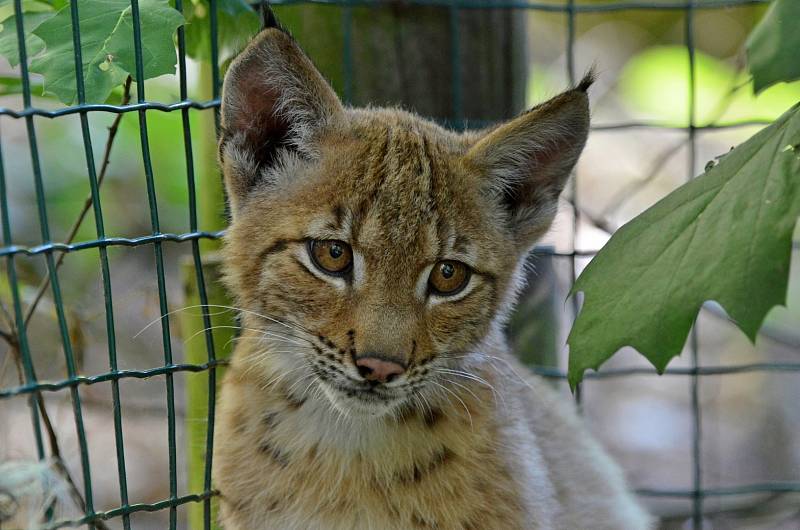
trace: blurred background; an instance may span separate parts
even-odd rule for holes
[[[531,259],[530,283],[510,324],[510,338],[521,358],[550,376],[570,400],[566,382],[558,376],[567,365],[565,339],[577,306],[567,296],[573,279],[616,229],[800,100],[800,83],[776,85],[755,97],[744,64],[743,42],[766,9],[764,1],[697,1],[689,12],[678,2],[598,0],[543,0],[529,5],[497,1],[498,8],[454,8],[400,1],[371,6],[279,5],[274,10],[348,103],[402,105],[454,127],[481,127],[510,116],[561,91],[594,65],[599,77],[591,92],[594,127],[553,229]],[[691,491],[698,471],[702,487],[711,489],[800,480],[800,373],[761,371],[694,378],[643,370],[635,375],[589,379],[581,387],[581,405],[588,424],[618,461],[664,529],[692,528],[693,496],[673,493]],[[108,247],[119,369],[145,370],[165,364],[160,325],[144,328],[161,317],[152,245]],[[170,497],[165,377],[120,380],[129,503],[153,503]],[[754,346],[712,302],[701,311],[696,330],[701,366],[800,362],[800,264],[795,247],[788,308],[774,308]],[[90,192],[78,115],[34,118],[52,241],[65,241]],[[79,375],[101,374],[109,371],[108,338],[98,249],[67,253],[59,273],[69,332]],[[152,234],[138,117],[133,111],[122,116],[101,191],[107,237],[135,238]],[[147,129],[162,233],[191,233],[182,112],[147,111]],[[42,244],[26,121],[0,113],[0,136],[13,244],[27,248]],[[96,511],[120,507],[110,382],[78,386],[87,435]],[[703,529],[800,529],[800,493],[751,492],[704,497]],[[200,232],[224,229],[222,191],[214,165],[214,108],[189,110],[195,179],[200,187]],[[62,381],[67,375],[51,292],[47,289],[30,321],[28,336],[39,380]],[[197,101],[214,101],[214,68],[210,65],[207,3],[185,2],[184,12],[194,29],[196,51],[187,63],[188,97]],[[36,459],[27,396],[0,399],[0,461]],[[190,447],[205,447],[204,436],[187,435],[197,418],[187,414],[185,383],[199,375],[175,372],[178,495],[194,492],[186,478]],[[69,391],[45,392],[46,404],[69,469],[80,485],[80,457]],[[185,271],[192,247],[186,243],[163,243],[168,309],[188,306],[194,277]],[[257,14],[245,15],[220,2],[221,67],[258,27]],[[47,271],[43,254],[14,258],[24,306],[32,303]],[[175,363],[184,363],[186,349],[204,348],[203,338],[186,332],[187,320],[200,318],[190,311],[190,316],[171,320],[171,342]],[[182,100],[177,75],[146,80],[147,100],[171,105]],[[98,168],[115,113],[89,112],[88,119]],[[19,386],[17,369],[5,343],[0,341],[0,390]],[[600,371],[650,367],[635,351],[615,355]],[[165,511],[132,515],[133,528],[165,528],[169,517]],[[695,470],[692,387],[696,382],[700,413],[700,470]],[[0,108],[18,111],[24,107],[18,88],[7,82],[0,89]],[[93,240],[97,236],[91,211],[76,233],[75,242]],[[12,307],[5,260],[1,262],[0,301]],[[56,98],[34,97],[34,107],[53,110],[64,107]],[[19,78],[19,71],[0,58],[0,76]],[[179,528],[187,528],[187,504],[178,508]],[[690,367],[690,355],[684,352],[670,367]],[[204,257],[215,251],[215,241],[202,241]],[[118,105],[124,94],[118,87],[108,101]],[[231,349],[229,341],[220,341],[218,356]],[[694,76],[690,75],[689,43],[693,46]]]

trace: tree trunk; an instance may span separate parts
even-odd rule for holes
[[[289,28],[306,51],[347,102],[356,105],[399,105],[429,117],[459,126],[465,122],[490,122],[509,118],[524,109],[526,89],[526,70],[524,16],[511,10],[458,10],[448,7],[407,5],[401,2],[388,2],[383,6],[336,8],[321,6],[288,6],[275,8],[278,18]]]

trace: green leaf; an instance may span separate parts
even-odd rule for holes
[[[23,13],[52,12],[54,11],[53,7],[48,3],[38,0],[22,0],[21,4]],[[14,0],[0,0],[0,22],[1,22],[15,15]]]
[[[692,324],[702,304],[710,299],[718,302],[752,341],[768,312],[774,305],[785,305],[792,243],[792,233],[800,211],[800,105],[796,105],[775,122],[726,155],[704,174],[676,190],[617,231],[581,274],[571,293],[584,292],[584,303],[569,335],[569,381],[574,388],[588,368],[596,369],[622,347],[631,346],[644,355],[661,373],[672,358],[681,352]]]
[[[0,22],[0,55],[4,56],[12,67],[16,67],[19,63],[19,56],[18,41],[15,15]],[[45,46],[43,41],[37,36],[31,33],[35,29],[45,21],[54,16],[54,12],[41,12],[39,13],[25,13],[23,16],[23,26],[25,35],[26,51],[28,57],[33,57],[42,51]]]
[[[23,93],[22,86],[22,80],[20,77],[6,76],[0,76],[0,95],[4,95],[19,94]],[[37,92],[41,93],[42,85],[34,81],[31,81],[31,92]]]
[[[129,74],[135,77],[135,57],[130,0],[79,0],[79,10],[83,68],[86,102],[93,103],[105,101],[112,89],[123,82]],[[33,33],[45,42],[45,51],[31,62],[30,71],[43,74],[45,91],[55,95],[66,104],[74,104],[77,99],[70,7],[66,6],[54,16],[37,27]],[[176,60],[173,35],[177,27],[184,22],[182,15],[169,6],[168,0],[140,0],[139,5],[142,41],[142,54],[145,79],[175,72]]]
[[[754,89],[757,93],[778,82],[786,82],[800,79],[800,61],[797,54],[800,49],[800,33],[798,25],[800,18],[800,0],[775,0],[763,18],[749,36],[746,45],[749,69],[754,79]]]
[[[220,62],[235,55],[260,28],[260,21],[259,17],[246,0],[218,0],[217,21]],[[186,16],[186,47],[187,55],[197,60],[210,60],[211,31],[210,26],[210,8],[208,0],[192,0],[184,2],[184,12]]]

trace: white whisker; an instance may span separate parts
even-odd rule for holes
[[[457,382],[451,379],[444,377],[443,376],[442,380],[459,387],[460,388],[464,389],[466,391],[471,395],[478,401],[480,401],[480,399],[470,388],[463,384]]]
[[[268,337],[278,339],[283,342],[294,344],[298,346],[304,346],[304,344],[297,341],[303,340],[313,345],[309,340],[298,337],[287,337],[273,332],[261,330],[253,328],[246,328],[238,326],[224,325],[216,325],[208,328],[205,328],[196,332],[184,340],[184,344],[185,344],[205,332],[217,329],[231,329],[249,331],[258,334],[262,337]]]
[[[493,394],[495,401],[496,401],[498,396],[503,403],[505,409],[507,406],[503,394],[498,392],[488,381],[478,375],[460,370],[456,370],[444,368],[433,368],[433,371],[457,376],[466,379],[474,381],[489,388]]]
[[[287,328],[293,331],[297,331],[311,336],[315,336],[311,331],[296,323],[288,323],[267,315],[264,315],[254,311],[242,308],[231,306],[216,304],[199,304],[176,309],[168,312],[155,319],[149,323],[132,337],[135,339],[145,331],[163,319],[171,315],[184,311],[200,308],[217,308],[222,310],[213,313],[207,312],[197,316],[215,316],[233,311],[242,313],[251,314]]]
[[[298,366],[286,372],[282,372],[268,381],[262,386],[261,390],[267,390],[271,386],[275,385],[290,374],[298,370],[303,369],[308,367],[304,366]]]
[[[474,432],[474,426],[472,417],[470,412],[464,401],[459,397],[456,393],[442,385],[432,380],[429,381],[429,382],[447,392],[456,398],[460,402],[464,409],[467,413],[470,423],[471,428]]]

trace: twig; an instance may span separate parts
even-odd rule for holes
[[[630,183],[621,190],[612,198],[598,215],[590,218],[590,222],[612,234],[616,229],[607,219],[610,214],[617,210],[659,175],[659,171],[665,163],[683,147],[689,142],[685,138],[664,152],[654,162],[646,177]],[[729,109],[736,92],[746,85],[737,84],[735,76],[731,81],[729,88],[717,103],[710,114],[712,117],[706,122],[711,124],[716,123],[725,113]],[[580,208],[580,213],[585,214],[584,210]]]
[[[24,380],[23,369],[20,356],[14,354],[18,349],[18,339],[15,331],[15,327],[11,316],[2,299],[0,299],[0,311],[8,327],[8,331],[4,330],[0,330],[0,338],[6,341],[9,347],[6,359],[11,358],[15,363],[19,381],[22,383]],[[6,364],[5,359],[1,368],[0,366],[0,381],[5,374]]]
[[[9,332],[4,330],[0,330],[0,338],[4,339],[6,342],[11,343],[15,340],[15,336],[13,332]]]
[[[0,312],[6,325],[6,329],[0,329],[0,338],[4,339],[11,347],[15,344],[17,339],[16,338],[14,322],[4,302],[0,297]],[[5,365],[3,365],[3,369],[0,372],[0,378],[1,380],[4,373]]]
[[[9,330],[12,330],[8,332],[12,334],[15,327],[13,318],[7,308],[1,297],[0,299],[0,310]]]
[[[41,392],[36,391],[35,396],[38,408],[49,442],[50,450],[56,471],[61,475],[70,486],[73,499],[82,511],[86,513],[86,502],[63,461],[57,436],[46,408]],[[4,303],[0,299],[0,312],[10,327],[10,331],[0,330],[0,338],[4,339],[9,345],[10,352],[16,363],[20,384],[24,384],[24,376],[22,370],[18,336],[11,317]],[[106,143],[100,172],[97,181],[98,189],[106,175],[110,160],[111,152],[123,114],[121,113],[116,116],[109,129],[109,135]],[[49,275],[43,279],[38,288],[36,294],[23,319],[23,329],[27,326],[50,283]],[[92,205],[91,194],[86,200],[80,213],[70,230],[66,239],[66,243],[71,243],[75,238]],[[130,102],[132,79],[129,75],[125,82],[121,104],[126,105]],[[89,522],[89,525],[99,530],[109,530],[106,524],[101,520]],[[57,270],[62,264],[66,253],[62,253],[58,258],[55,265]]]
[[[654,161],[645,177],[628,184],[615,194],[598,216],[601,220],[606,220],[611,213],[616,211],[659,175],[660,171],[666,163],[671,158],[682,148],[687,144],[687,140],[682,139],[678,142],[666,150]],[[607,220],[604,223],[610,225]],[[610,232],[614,232],[613,227]]]
[[[55,469],[70,486],[73,500],[84,513],[86,512],[86,503],[81,493],[65,465],[64,465],[57,436],[51,420],[45,406],[41,391],[36,390],[35,397],[42,422],[48,437],[51,455],[53,459]],[[15,338],[14,341],[9,343],[9,348],[12,356],[17,363],[19,383],[24,385],[24,378],[21,365],[21,354]],[[88,523],[98,530],[110,530],[101,519]]]
[[[106,175],[107,169],[109,165],[111,152],[118,130],[119,125],[125,113],[119,113],[117,115],[109,128],[109,135],[106,143],[102,162],[100,172],[97,179],[97,186],[100,187]],[[50,277],[46,276],[41,282],[38,288],[33,300],[27,310],[24,320],[26,328],[50,284]],[[81,211],[75,222],[73,224],[68,234],[65,242],[69,244],[73,242],[92,205],[92,197],[90,194],[86,199]],[[121,105],[123,106],[129,103],[131,98],[131,91],[132,77],[129,75],[125,82]],[[66,256],[67,252],[62,252],[57,259],[55,265],[56,270],[61,266]]]
[[[71,490],[73,499],[81,511],[86,513],[86,503],[71,475],[64,464],[61,454],[58,439],[48,414],[46,410],[41,392],[36,392],[36,400],[45,429],[47,433],[52,457],[55,469],[69,485]],[[110,530],[102,520],[96,520],[88,524],[99,530]]]

